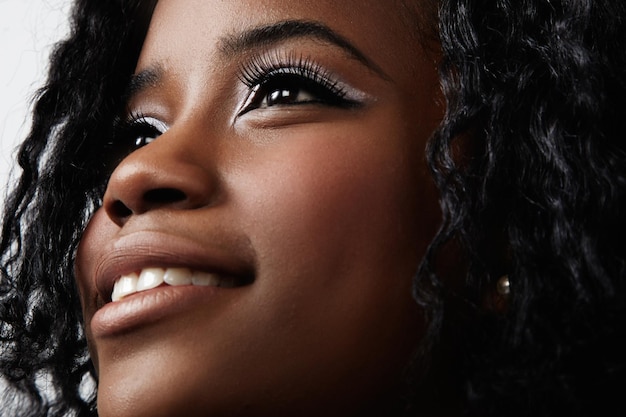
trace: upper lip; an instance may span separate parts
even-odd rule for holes
[[[120,276],[149,267],[185,267],[195,270],[214,273],[238,278],[242,284],[252,281],[253,271],[251,262],[247,259],[240,258],[243,254],[239,252],[234,253],[218,244],[214,245],[203,244],[190,239],[162,232],[148,231],[141,231],[121,236],[112,242],[109,249],[97,260],[94,272],[95,286],[100,298],[106,302],[110,302],[114,284]]]

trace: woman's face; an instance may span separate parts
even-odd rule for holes
[[[131,85],[127,125],[118,139],[141,144],[118,165],[110,179],[102,207],[93,217],[79,247],[76,270],[92,357],[99,374],[99,416],[333,416],[382,414],[403,378],[403,371],[423,332],[423,317],[411,297],[411,279],[440,218],[424,159],[425,142],[439,120],[442,109],[437,105],[438,85],[434,60],[416,41],[401,1],[357,0],[185,0],[163,0],[158,3]],[[138,291],[132,286],[140,274]]]

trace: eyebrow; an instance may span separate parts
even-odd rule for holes
[[[162,79],[163,69],[161,65],[154,65],[131,76],[124,93],[124,101],[127,102],[136,95],[150,87],[156,85]]]
[[[230,56],[246,52],[261,47],[268,47],[287,40],[299,38],[313,38],[337,46],[354,59],[360,62],[385,80],[389,81],[390,77],[375,63],[354,45],[345,38],[325,25],[317,22],[298,20],[287,20],[268,25],[256,27],[242,32],[222,37],[219,41],[218,49],[223,55]],[[136,95],[159,82],[163,74],[163,67],[157,64],[132,75],[125,91],[126,103]]]
[[[219,49],[223,54],[228,55],[236,54],[258,48],[271,46],[277,43],[296,38],[313,38],[339,47],[352,58],[360,62],[386,80],[391,79],[382,69],[347,39],[322,23],[302,20],[287,20],[264,26],[253,28],[240,33],[224,37],[220,41]]]

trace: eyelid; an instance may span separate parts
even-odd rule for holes
[[[366,98],[366,94],[345,82],[337,75],[311,57],[297,54],[278,51],[273,51],[252,56],[240,65],[238,77],[244,85],[248,87],[250,91],[240,110],[244,110],[253,100],[257,92],[265,83],[273,78],[283,76],[292,76],[296,78],[301,78],[321,87],[336,95],[339,100],[344,100],[354,106],[361,104]]]
[[[128,113],[125,117],[120,116],[114,123],[114,139],[110,144],[118,147],[126,154],[131,152],[152,142],[169,130],[169,125],[158,117],[148,115],[136,111]]]
[[[130,126],[134,126],[140,124],[150,125],[156,129],[162,134],[169,130],[169,126],[167,123],[156,117],[145,115],[141,113],[131,113],[127,120],[127,124]]]

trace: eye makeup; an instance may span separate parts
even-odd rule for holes
[[[168,130],[169,126],[164,122],[154,117],[145,115],[142,113],[130,113],[130,115],[124,118],[120,117],[114,123],[114,142],[119,146],[131,151],[147,145],[153,141]]]
[[[302,55],[286,54],[275,52],[258,55],[254,55],[240,66],[239,77],[242,83],[248,87],[249,93],[237,115],[241,116],[256,109],[263,109],[275,106],[286,106],[317,105],[344,109],[360,107],[363,103],[363,94],[339,80],[336,75],[310,57]]]

